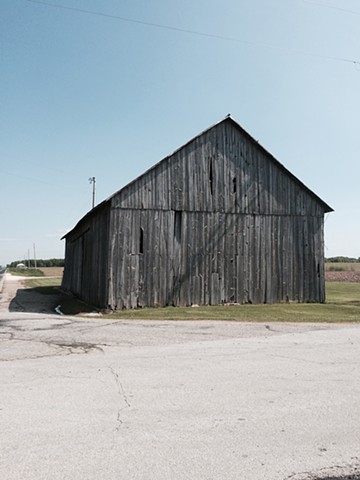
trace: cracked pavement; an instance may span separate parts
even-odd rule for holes
[[[360,437],[360,327],[356,325],[276,324],[268,325],[227,322],[187,321],[161,322],[68,317],[21,312],[6,312],[4,307],[0,313],[0,477],[4,480],[60,479],[89,480],[147,479],[248,480],[272,480],[359,479]]]

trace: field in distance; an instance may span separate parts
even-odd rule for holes
[[[328,282],[360,282],[360,261],[355,263],[325,263],[325,280]]]
[[[44,274],[44,276],[49,277],[62,277],[64,269],[64,267],[42,267],[38,269],[41,270]]]
[[[328,271],[332,272],[345,271],[349,271],[360,272],[360,262],[348,263],[341,263],[343,262],[336,263],[326,262],[325,265],[325,271],[328,272]]]

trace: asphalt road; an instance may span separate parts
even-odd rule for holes
[[[225,322],[191,322],[111,321],[98,318],[76,319],[45,315],[0,312],[0,479],[5,480],[120,480],[189,480],[301,480],[319,478],[355,478],[360,463],[360,326],[292,325],[285,324],[255,325]]]

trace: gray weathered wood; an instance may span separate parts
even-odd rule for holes
[[[305,302],[325,300],[324,275],[324,242],[323,225],[324,213],[331,211],[330,207],[306,187],[254,140],[231,118],[227,118],[198,136],[87,214],[66,237],[66,258],[63,287],[96,306],[116,309],[152,306],[233,303],[268,303],[292,301]]]

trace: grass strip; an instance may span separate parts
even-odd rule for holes
[[[60,290],[61,284],[61,278],[52,278],[54,277],[49,278],[45,277],[46,278],[35,278],[24,280],[23,285],[27,288],[40,288],[49,287],[50,289],[49,291],[53,290],[54,293],[54,287],[55,287]]]
[[[197,307],[172,307],[150,308],[117,311],[103,316],[115,319],[168,320],[219,320],[253,322],[323,322],[327,323],[360,322],[360,283],[342,282],[326,282],[327,300],[325,304],[307,303],[292,303],[249,305],[203,306]],[[37,278],[24,281],[26,288],[35,288],[38,293],[60,295],[61,310],[68,315],[74,315],[94,311],[95,309],[72,296],[64,294],[60,289],[61,278]]]
[[[38,269],[32,268],[25,269],[12,268],[8,268],[6,273],[10,273],[10,274],[15,276],[32,277],[43,277],[45,273]]]

